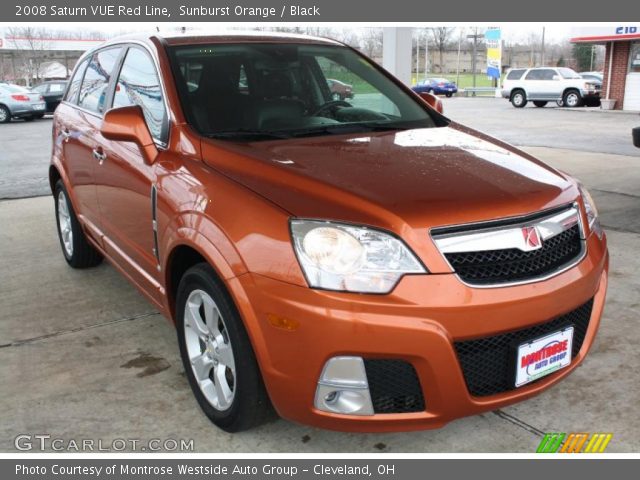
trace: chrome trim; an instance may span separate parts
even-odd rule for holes
[[[157,269],[160,270],[161,268],[160,262],[159,249],[157,221],[157,188],[155,184],[152,184],[151,189],[151,208],[153,240],[154,245],[153,248],[153,253],[156,259],[157,263]]]
[[[587,252],[585,231],[579,204],[574,201],[566,210],[530,220],[526,219],[536,214],[497,220],[510,222],[506,225],[492,226],[497,221],[482,222],[452,226],[447,228],[464,228],[468,225],[469,229],[461,232],[438,234],[438,228],[431,230],[430,235],[448,266],[462,283],[473,288],[497,288],[508,287],[544,281],[568,270],[582,261],[585,257]],[[575,226],[579,226],[581,245],[580,254],[572,261],[544,275],[524,280],[491,284],[476,284],[463,280],[457,273],[446,257],[445,253],[459,253],[508,249],[516,248],[524,252],[536,250],[543,246],[533,247],[527,244],[523,231],[525,227],[534,227],[542,240],[547,240]],[[483,224],[488,226],[483,229]]]

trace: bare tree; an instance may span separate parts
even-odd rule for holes
[[[26,27],[13,27],[8,29],[9,36],[8,40],[12,43],[14,48],[20,52],[18,58],[21,64],[20,69],[25,79],[27,86],[31,86],[34,79],[37,83],[40,79],[42,63],[45,61],[45,51],[50,48],[50,43],[53,37],[52,33],[43,28],[36,28],[30,26]]]
[[[443,73],[443,67],[444,59],[443,61],[444,52],[449,44],[453,33],[455,29],[451,27],[435,27],[430,29],[434,44],[439,53],[439,69],[440,73]]]
[[[383,32],[381,28],[371,27],[373,28],[366,28],[363,33],[361,39],[361,51],[369,57],[374,59],[382,57]]]

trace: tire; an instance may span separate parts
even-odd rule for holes
[[[451,98],[453,94],[452,92],[447,92],[446,95],[447,98]]]
[[[227,432],[237,432],[247,430],[266,422],[273,417],[273,412],[249,338],[236,308],[211,266],[203,262],[189,269],[182,278],[178,287],[176,302],[177,334],[182,362],[191,388],[201,409],[216,426]]]
[[[533,104],[537,107],[541,108],[545,106],[549,102],[545,101],[533,101]]]
[[[33,117],[36,119],[40,119],[44,118],[45,113],[44,115],[44,113],[36,115]]]
[[[0,123],[9,123],[11,120],[11,113],[9,109],[5,106],[4,105],[0,105]]]
[[[34,120],[36,118],[33,116],[26,116],[28,117],[23,117],[23,121],[28,122],[30,122]]]
[[[563,95],[563,105],[572,108],[578,107],[582,106],[583,100],[580,94],[577,90],[567,90]]]
[[[513,106],[517,108],[521,108],[525,107],[528,102],[527,101],[525,92],[522,90],[515,90],[511,95],[511,96],[510,100]]]
[[[71,267],[79,269],[93,267],[101,263],[102,259],[101,255],[88,241],[83,231],[74,211],[65,188],[61,180],[58,180],[54,188],[54,198],[57,230],[63,254],[67,262]]]
[[[556,103],[558,107],[563,107],[564,105],[563,101],[561,98],[560,100],[556,100]]]

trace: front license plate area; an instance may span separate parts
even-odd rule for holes
[[[573,326],[568,326],[561,330],[530,341],[519,345],[517,349],[516,364],[515,386],[520,387],[559,370],[571,364],[571,358],[573,334],[574,330]]]

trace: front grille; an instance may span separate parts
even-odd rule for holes
[[[560,330],[573,324],[572,358],[576,356],[581,349],[588,327],[593,305],[593,298],[586,303],[572,311],[548,322],[524,329],[510,332],[499,335],[454,343],[455,348],[470,395],[485,396],[501,393],[515,388],[515,364],[517,352],[517,347],[521,344]]]
[[[420,412],[425,410],[425,404],[420,384],[414,367],[408,362],[398,360],[364,359],[368,383],[375,414]]]
[[[579,224],[545,241],[541,249],[525,252],[516,248],[484,251],[451,253],[446,253],[445,256],[452,267],[462,280],[470,284],[484,285],[517,282],[536,278],[551,273],[576,259],[582,252]]]

